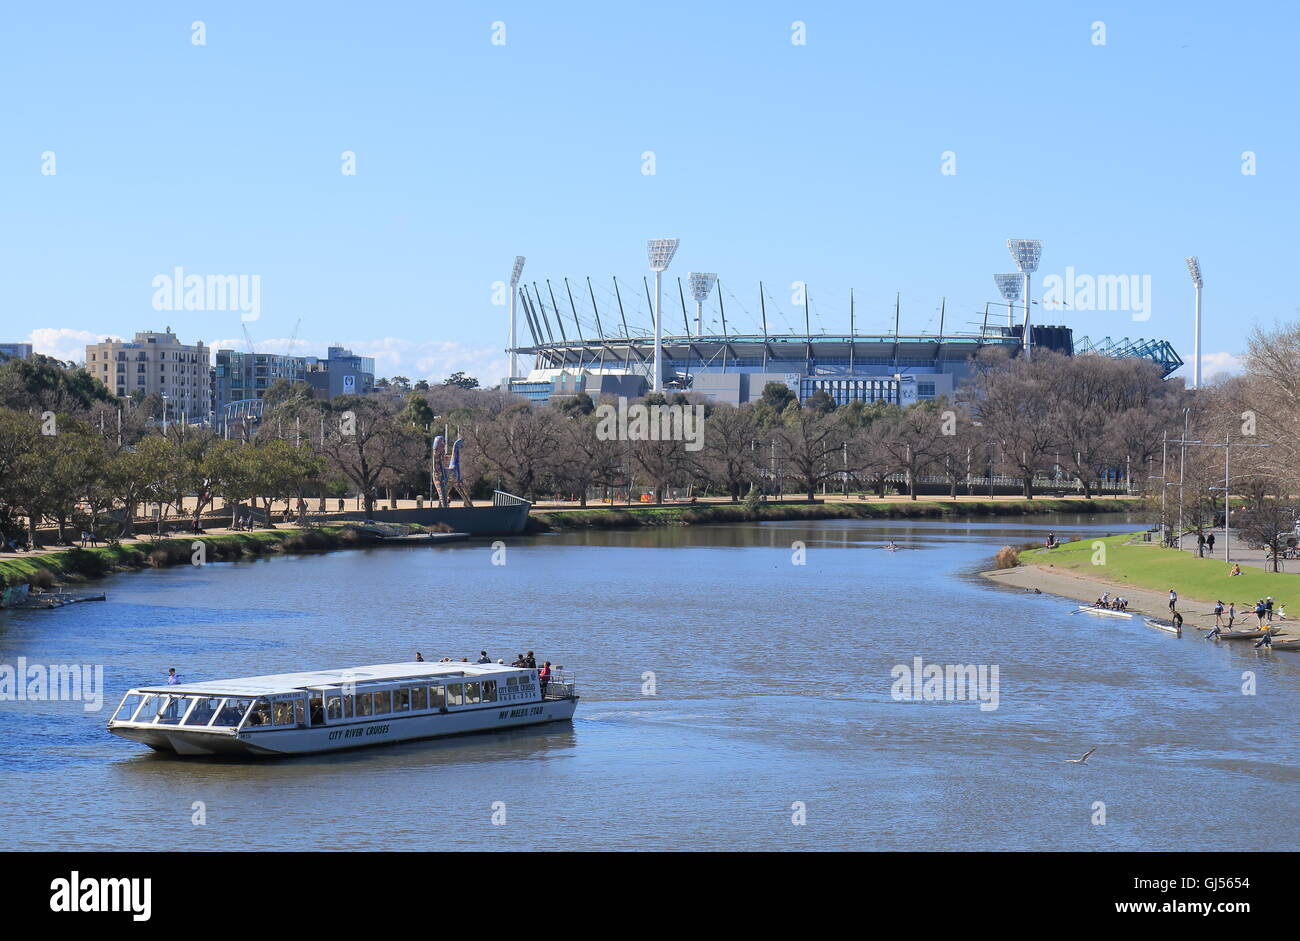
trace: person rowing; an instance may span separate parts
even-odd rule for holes
[[[892,540],[883,547],[889,551],[895,551],[899,548]]]

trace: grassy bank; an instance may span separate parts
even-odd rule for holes
[[[810,504],[806,502],[768,503],[751,508],[741,504],[719,504],[621,509],[603,508],[532,512],[529,523],[530,531],[629,528],[649,526],[796,520],[865,519],[935,519],[974,516],[1013,516],[1061,513],[1105,513],[1133,511],[1140,508],[1141,499],[1111,500],[1057,499],[965,501],[936,500]]]
[[[1117,586],[1129,585],[1159,592],[1175,589],[1181,597],[1211,603],[1218,601],[1254,604],[1257,599],[1272,596],[1280,603],[1300,600],[1300,575],[1268,572],[1258,568],[1243,566],[1241,576],[1229,576],[1231,566],[1220,560],[1197,558],[1189,553],[1163,548],[1154,543],[1129,543],[1133,535],[1122,535],[1068,543],[1054,550],[1036,549],[1021,553],[1021,563],[1045,566],[1102,580]],[[1104,561],[1096,549],[1098,541],[1105,546]]]
[[[228,561],[278,552],[313,552],[364,545],[374,541],[373,537],[349,527],[325,527],[317,529],[281,529],[207,536],[187,537],[91,548],[73,548],[60,552],[0,559],[0,586],[28,583],[36,587],[48,587],[58,582],[103,576],[116,571],[153,567],[159,568],[193,563],[195,542],[203,542],[206,561]]]

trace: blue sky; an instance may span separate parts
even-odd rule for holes
[[[339,341],[378,357],[381,372],[436,379],[463,368],[492,383],[504,373],[505,309],[492,304],[492,282],[507,278],[515,254],[527,255],[526,279],[571,280],[582,319],[591,319],[584,278],[592,276],[605,325],[616,322],[609,278],[618,275],[630,322],[649,326],[641,285],[646,237],[682,238],[670,275],[718,271],[732,330],[758,329],[758,280],[768,288],[770,329],[802,328],[789,285],[808,282],[815,329],[847,329],[849,288],[855,289],[858,330],[892,330],[894,293],[901,292],[904,331],[937,331],[939,299],[946,296],[948,330],[967,328],[997,296],[991,275],[1011,269],[1007,237],[1040,238],[1045,246],[1035,296],[1049,273],[1150,276],[1150,320],[1135,322],[1130,311],[1049,310],[1039,317],[1093,337],[1167,337],[1190,360],[1192,291],[1183,258],[1197,253],[1206,274],[1204,348],[1211,373],[1244,349],[1249,326],[1300,317],[1292,268],[1300,198],[1294,60],[1300,6],[1288,3],[838,3],[801,0],[741,4],[459,3],[201,3],[11,5],[0,28],[0,77],[4,78],[0,268],[7,310],[0,339],[33,337],[49,352],[76,357],[85,340],[171,325],[184,339],[243,346],[238,313],[153,310],[151,279],[180,265],[189,273],[260,275],[261,316],[247,326],[259,349],[283,353],[297,321],[300,355]],[[356,153],[356,176],[340,173],[342,151]],[[806,45],[791,43],[793,22],[806,23]],[[203,21],[207,45],[192,44],[193,21]],[[57,173],[41,174],[44,152],[54,152]],[[1255,153],[1256,173],[1242,174],[1244,151]],[[505,23],[505,45],[491,42],[496,21]],[[643,152],[654,152],[655,174],[643,174]],[[956,174],[942,173],[945,151],[955,155]]]

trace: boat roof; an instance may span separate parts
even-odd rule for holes
[[[265,696],[324,687],[333,687],[349,684],[456,676],[474,676],[518,673],[530,669],[507,666],[495,663],[483,664],[460,662],[412,662],[361,666],[341,669],[279,674],[191,683],[141,687],[136,688],[138,692],[240,696]]]

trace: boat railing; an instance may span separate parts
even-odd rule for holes
[[[576,676],[573,671],[563,670],[553,668],[543,695],[543,700],[558,700],[569,699],[576,695]]]

